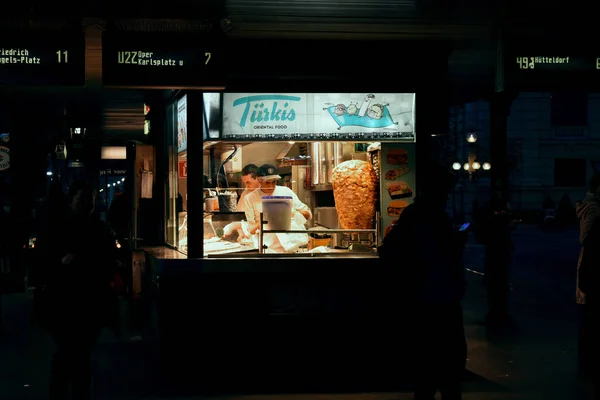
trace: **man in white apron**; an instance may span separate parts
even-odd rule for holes
[[[261,186],[257,176],[258,168],[255,164],[248,164],[242,169],[241,176],[242,183],[245,189],[241,194],[236,207],[236,212],[245,212],[246,207],[245,198]],[[224,231],[224,236],[227,237],[233,234],[237,231],[238,235],[238,241],[249,236],[244,232],[241,221],[235,221],[225,226]]]
[[[306,221],[312,219],[312,214],[309,207],[300,201],[297,195],[290,188],[283,186],[277,186],[277,181],[281,179],[276,167],[272,165],[265,164],[258,168],[258,179],[260,183],[260,188],[247,195],[245,199],[245,211],[248,224],[248,233],[252,236],[254,241],[258,242],[257,233],[260,228],[260,214],[262,211],[262,196],[288,196],[292,198],[292,230],[304,230]],[[303,245],[308,243],[308,234],[264,234],[264,243],[268,248],[270,252],[293,252]]]

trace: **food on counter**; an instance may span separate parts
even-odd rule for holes
[[[378,188],[378,180],[373,167],[369,162],[358,160],[348,160],[336,166],[332,173],[332,183],[336,207],[340,223],[341,229],[372,229],[372,222],[376,208],[376,192]]]
[[[410,168],[406,166],[402,167],[393,169],[387,171],[385,175],[385,179],[388,180],[395,180],[411,171],[410,170]]]
[[[395,217],[400,216],[402,212],[409,204],[409,203],[403,200],[391,200],[387,208],[387,214],[390,216]],[[394,224],[397,221],[393,221]]]
[[[388,164],[393,165],[400,165],[408,163],[409,158],[408,153],[405,149],[401,148],[393,148],[388,150],[386,159]]]
[[[228,234],[224,234],[221,239],[225,241],[236,242],[238,242],[240,239],[240,235],[237,229],[235,230],[234,230]]]
[[[219,241],[215,242],[207,243],[203,246],[203,251],[206,253],[213,252],[217,252],[231,250],[242,247],[241,246],[241,244],[237,243],[230,242],[224,241]]]
[[[405,181],[397,181],[399,182],[387,183],[387,189],[392,199],[397,199],[409,197],[413,196],[413,191]]]
[[[395,219],[386,227],[384,233],[384,237],[388,235],[388,234],[392,229],[393,227],[397,222],[399,220]]]

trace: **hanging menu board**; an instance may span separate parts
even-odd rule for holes
[[[416,193],[415,170],[416,163],[415,156],[415,144],[402,144],[382,143],[381,147],[380,164],[380,176],[381,194],[380,203],[382,219],[381,232],[382,237],[386,236],[397,221],[404,209],[413,202],[414,197]]]
[[[0,31],[0,86],[38,85],[66,85],[83,86],[85,82],[85,40],[83,32],[71,32],[21,31],[17,32],[7,31]]]
[[[221,89],[224,84],[223,77],[222,58],[219,44],[204,36],[196,37],[190,34],[156,33],[107,32],[103,36],[103,86],[142,88],[200,88]]]

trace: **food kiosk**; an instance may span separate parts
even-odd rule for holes
[[[179,358],[182,352],[195,353],[207,385],[220,383],[258,390],[271,389],[287,390],[299,382],[317,388],[327,382],[394,380],[398,370],[373,366],[383,352],[392,356],[402,333],[395,331],[396,320],[390,313],[391,290],[386,290],[385,267],[380,266],[376,249],[406,206],[411,203],[417,191],[417,135],[416,93],[227,93],[203,93],[204,114],[219,117],[212,126],[205,125],[202,153],[203,178],[202,229],[203,258],[186,258],[188,243],[189,186],[182,171],[181,134],[194,135],[181,114],[182,104],[190,105],[185,94],[174,101],[172,121],[177,121],[172,147],[169,195],[172,213],[167,219],[167,237],[172,237],[172,250],[147,248],[159,285],[159,325],[165,353]],[[249,213],[237,211],[237,200],[242,193],[241,170],[247,164],[274,166],[277,185],[285,188],[310,210],[310,218],[297,223],[276,221],[263,200],[263,211],[255,222],[263,226],[253,235],[242,229],[228,235],[226,227],[236,222],[247,223]],[[287,245],[274,250],[269,244],[276,238]],[[264,359],[266,367],[257,370],[252,366]],[[175,350],[181,343],[188,343],[184,349]],[[297,365],[312,364],[308,370]]]
[[[206,190],[204,225],[204,257],[211,259],[234,254],[242,260],[253,254],[278,254],[294,258],[326,254],[336,258],[357,255],[372,256],[383,235],[412,199],[415,192],[415,95],[411,93],[223,93],[222,131],[219,139],[205,142],[204,164],[217,171],[219,182],[213,183],[214,191]],[[231,219],[248,220],[248,213],[236,212],[236,200],[242,192],[240,174],[242,167],[249,164],[274,166],[277,185],[290,188],[299,201],[310,209],[312,218],[295,225],[295,231],[289,228],[274,232],[264,215],[257,234],[249,235],[242,232],[229,238],[222,231]],[[263,244],[271,237],[283,242],[298,241],[277,251]],[[263,199],[263,214],[268,214],[274,199]],[[228,219],[221,218],[222,213],[237,214]],[[233,197],[233,207],[226,204]]]
[[[249,54],[262,46],[241,46],[231,53],[229,82],[224,93],[178,91],[167,108],[165,154],[169,161],[165,225],[167,246],[146,249],[149,269],[156,284],[156,321],[164,376],[181,393],[186,385],[222,391],[288,392],[302,390],[387,390],[390,384],[407,383],[410,366],[403,362],[402,334],[411,328],[398,323],[402,314],[395,308],[393,282],[388,275],[389,266],[381,265],[375,249],[404,208],[411,203],[419,188],[419,163],[428,163],[428,138],[447,122],[445,53],[431,50],[427,61],[390,67],[354,68],[333,54],[317,63],[294,41],[295,52],[279,52],[277,63],[270,63]],[[255,221],[262,227],[257,233],[229,236],[228,225],[249,222],[247,213],[236,210],[243,190],[241,170],[249,164],[274,167],[267,177],[276,176],[279,190],[310,208],[310,216],[299,226],[275,226],[264,206]],[[285,251],[276,251],[269,243],[296,235]],[[360,43],[335,42],[336,52],[351,51]],[[367,47],[374,54],[390,50],[391,42]],[[178,149],[182,132],[186,135],[186,153]],[[186,117],[177,114],[184,98]],[[311,49],[332,46],[313,42]]]

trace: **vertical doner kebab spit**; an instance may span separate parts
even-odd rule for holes
[[[350,160],[342,163],[335,167],[332,174],[332,183],[336,207],[340,223],[341,229],[373,229],[372,223],[376,210],[376,203],[377,177],[374,169],[371,163],[359,160]]]

